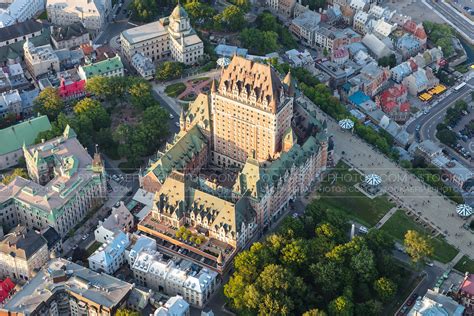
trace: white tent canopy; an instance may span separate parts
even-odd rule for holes
[[[219,58],[216,63],[217,63],[218,66],[223,67],[227,67],[230,63],[231,62],[229,58],[223,57],[221,58]]]
[[[467,217],[473,214],[473,212],[472,207],[466,204],[459,204],[456,208],[456,213],[463,217]]]
[[[352,120],[348,119],[343,119],[339,121],[339,126],[343,129],[352,129],[354,126],[354,122]]]
[[[366,184],[373,186],[377,186],[381,184],[382,180],[380,176],[376,174],[369,174],[365,176],[364,180]]]

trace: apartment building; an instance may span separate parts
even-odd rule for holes
[[[129,246],[130,242],[129,238],[127,233],[122,232],[118,232],[118,233],[108,238],[104,244],[98,249],[88,258],[89,268],[97,272],[103,272],[108,274],[112,274],[116,272],[122,265],[125,261],[125,249]]]
[[[28,40],[23,44],[24,51],[24,55],[26,67],[33,78],[37,78],[42,75],[46,74],[53,71],[58,73],[60,70],[60,64],[59,59],[52,47],[49,44],[41,46],[36,46]]]
[[[129,232],[134,225],[134,221],[133,216],[121,200],[119,207],[113,207],[110,215],[103,221],[99,221],[97,228],[94,232],[94,236],[96,241],[101,243],[105,243],[111,238],[121,232]]]
[[[101,205],[107,196],[105,170],[100,156],[97,152],[92,159],[77,139],[74,131],[68,125],[62,135],[49,141],[28,147],[23,146],[23,153],[25,158],[30,180],[18,177],[7,185],[0,184],[0,212],[4,215],[2,224],[7,227],[15,226],[20,223],[30,229],[42,230],[51,225],[63,238],[69,230],[82,220],[90,210]]]
[[[116,311],[125,304],[134,286],[107,274],[94,272],[87,268],[60,258],[50,260],[33,278],[10,298],[4,304],[0,309],[0,313],[4,314],[31,315],[69,315],[73,316],[88,315],[95,315],[110,316],[115,315]]]
[[[111,77],[120,77],[124,76],[124,66],[119,55],[115,55],[117,56],[110,58],[83,66],[83,65],[79,66],[78,70],[78,74],[81,79],[86,81],[91,78],[96,76]]]
[[[217,273],[208,269],[203,268],[184,259],[176,260],[164,254],[152,249],[147,249],[139,253],[136,260],[130,267],[133,272],[135,280],[138,284],[156,291],[163,292],[171,296],[179,295],[192,305],[201,308],[205,306],[211,296],[217,288]]]
[[[40,235],[33,230],[27,231],[26,227],[22,226],[17,226],[0,241],[0,272],[2,278],[9,277],[16,281],[25,282],[31,279],[42,267],[49,259],[49,253],[46,240]]]
[[[149,58],[154,62],[169,58],[182,63],[189,65],[195,64],[203,54],[204,46],[202,41],[191,26],[189,17],[187,13],[179,3],[168,17],[164,17],[157,21],[130,29],[121,33],[121,43],[122,51],[128,60],[132,60],[133,55],[140,53]]]
[[[24,22],[34,17],[41,12],[43,12],[45,7],[45,0],[13,0],[6,10],[1,10],[3,11],[0,17],[0,27],[14,26],[18,23]]]
[[[90,41],[90,37],[89,33],[85,27],[80,22],[76,22],[70,25],[62,26],[51,26],[51,41],[53,46],[56,50],[65,49],[69,49],[73,48],[78,47],[83,44],[88,44]]]
[[[82,23],[88,30],[97,35],[105,26],[112,9],[112,0],[47,0],[46,5],[46,9],[48,17],[53,24],[60,26],[66,26],[78,22]]]
[[[154,76],[156,71],[156,68],[154,64],[151,59],[145,56],[141,53],[137,53],[133,55],[131,60],[131,64],[135,69],[138,73],[138,74],[147,80],[151,80]]]

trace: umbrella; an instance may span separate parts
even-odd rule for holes
[[[376,174],[368,174],[370,175],[366,175],[364,181],[365,179],[365,183],[372,186],[376,186],[381,184],[382,180],[380,176]]]
[[[221,58],[219,58],[216,63],[221,67],[225,67],[229,65],[231,61],[230,60],[229,58],[223,57]]]
[[[467,217],[473,214],[472,207],[468,205],[464,204],[459,204],[456,209],[457,214],[461,215],[459,216]]]
[[[343,129],[352,129],[354,126],[354,122],[352,120],[348,119],[343,119],[339,121],[339,126]]]

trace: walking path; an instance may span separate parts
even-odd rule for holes
[[[456,247],[462,252],[474,258],[474,235],[462,227],[468,221],[455,215],[456,204],[425,184],[419,179],[397,165],[364,141],[351,133],[341,130],[335,120],[328,116],[306,98],[302,96],[301,101],[306,103],[309,107],[315,110],[319,119],[327,119],[328,133],[333,136],[335,144],[335,155],[343,157],[353,166],[366,174],[375,173],[382,177],[382,185],[387,192],[392,195],[401,207],[412,211],[425,221],[435,227],[444,234],[448,242]]]
[[[375,226],[377,228],[378,228],[382,227],[389,218],[399,209],[398,207],[394,207],[388,211],[379,221]]]

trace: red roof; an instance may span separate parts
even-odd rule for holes
[[[403,28],[407,31],[411,33],[413,33],[415,32],[417,27],[417,23],[416,22],[412,20],[408,20],[403,26]]]
[[[11,280],[11,279],[7,277],[3,282],[0,282],[0,303],[3,303],[10,295],[13,291],[15,287],[15,285]]]
[[[461,285],[460,290],[462,292],[470,295],[474,295],[474,274],[468,274],[470,275],[466,277]]]
[[[410,58],[409,60],[410,66],[412,70],[412,71],[416,71],[418,67],[413,58]]]
[[[64,78],[61,82],[60,86],[58,91],[60,96],[63,98],[65,98],[77,95],[84,93],[85,89],[85,84],[86,84],[85,80],[76,81],[68,84],[65,83]]]
[[[394,101],[389,101],[387,102],[382,104],[382,105],[384,112],[391,112],[397,107],[397,103]]]
[[[400,112],[409,112],[410,108],[410,104],[409,102],[405,102],[401,104],[400,107]]]
[[[426,39],[427,37],[427,35],[425,31],[423,26],[419,26],[416,30],[414,34],[417,38],[422,39]]]

